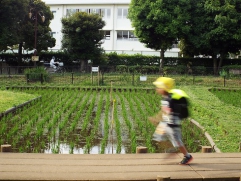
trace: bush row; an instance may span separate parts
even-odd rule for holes
[[[160,56],[150,56],[138,54],[133,55],[119,54],[115,53],[117,52],[113,52],[104,55],[91,61],[93,66],[119,66],[118,69],[120,71],[130,71],[130,72],[134,71],[151,72],[155,72],[159,70],[160,62]],[[195,66],[198,72],[206,74],[205,68],[209,67],[213,67],[213,60],[209,58],[193,58],[171,57],[165,57],[165,59],[162,66],[167,67],[164,71],[169,72],[176,71],[177,73],[190,72]],[[49,62],[54,55],[56,60],[63,62],[65,66],[75,66],[76,62],[80,62],[80,60],[71,60],[69,55],[63,52],[41,52],[39,59],[42,62]],[[13,66],[25,66],[33,64],[31,60],[31,54],[23,55],[22,61],[18,61],[18,55],[10,54],[0,54],[0,60],[7,62],[8,65]],[[238,65],[241,66],[241,59],[224,59],[222,64],[225,66],[230,66],[230,65],[234,66]]]

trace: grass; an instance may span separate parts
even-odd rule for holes
[[[236,106],[232,105],[227,101],[233,96],[231,92],[227,94],[222,93],[222,98],[226,97],[226,100],[219,98],[216,94],[211,92],[208,87],[191,87],[187,86],[181,88],[190,96],[191,102],[191,117],[202,125],[205,129],[211,136],[219,149],[223,152],[239,152],[239,146],[241,138],[241,110],[240,106]],[[240,96],[237,96],[238,102],[240,102]]]
[[[4,112],[9,109],[16,106],[21,104],[32,99],[36,97],[36,95],[29,94],[25,93],[18,93],[7,91],[0,91],[0,113],[3,112]]]
[[[30,79],[28,83],[24,75],[12,75],[9,78],[7,75],[3,76],[0,75],[0,84],[2,87],[9,86],[99,86],[103,87],[107,86],[107,87],[112,85],[116,87],[137,87],[141,88],[145,87],[148,88],[152,88],[153,86],[152,82],[156,80],[160,75],[147,75],[147,81],[140,81],[140,74],[134,74],[136,75],[124,73],[121,74],[119,73],[112,74],[114,73],[108,73],[102,74],[99,78],[96,74],[92,77],[90,73],[80,74],[73,74],[67,73],[63,75],[61,74],[50,74],[50,82],[43,82],[41,84],[40,80],[36,81],[31,80]],[[224,79],[223,77],[219,76],[218,77],[212,76],[202,76],[180,75],[165,75],[175,79],[177,86],[195,86],[230,87],[241,87],[241,81],[240,77],[232,77]]]

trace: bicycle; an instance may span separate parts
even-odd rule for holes
[[[64,73],[66,72],[66,68],[65,70],[63,62],[60,62],[55,64],[56,68],[54,68],[50,66],[45,68],[46,69],[48,73],[61,73],[59,74]]]
[[[63,62],[59,62],[56,66],[56,68],[54,72],[55,73],[65,73],[66,72],[66,68],[65,70]]]

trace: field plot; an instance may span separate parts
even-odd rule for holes
[[[148,121],[148,117],[153,115],[159,110],[160,98],[153,90],[139,89],[123,89],[87,88],[53,88],[49,87],[43,88],[33,87],[31,88],[14,88],[12,91],[18,92],[23,91],[30,94],[41,95],[42,98],[21,109],[18,109],[14,115],[10,114],[4,117],[0,121],[0,144],[11,144],[14,152],[43,153],[58,153],[77,154],[81,153],[90,154],[136,153],[136,146],[144,146],[148,147],[148,152],[152,153],[159,152],[164,152],[171,146],[167,144],[160,145],[152,141],[152,137],[155,127]],[[184,139],[187,143],[187,145],[192,152],[198,151],[197,147],[201,145],[204,140],[199,140],[202,136],[197,130],[190,134],[190,127],[184,134]],[[188,125],[188,120],[183,125]]]
[[[134,92],[121,90],[123,91],[110,92],[109,90],[102,90],[98,91],[94,89],[89,91],[75,89],[71,90],[66,89],[62,90],[54,89],[29,89],[24,92],[31,93],[42,96],[42,99],[20,110],[14,115],[9,115],[1,120],[1,126],[0,130],[1,140],[1,144],[8,143],[13,145],[14,152],[27,152],[50,153],[130,153],[135,152],[136,146],[141,145],[147,145],[152,153],[156,149],[151,144],[152,133],[154,128],[147,120],[147,116],[153,114],[158,107],[159,102],[155,96],[138,91]]]

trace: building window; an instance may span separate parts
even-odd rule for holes
[[[77,12],[77,9],[67,9],[66,12],[66,16],[68,17],[72,15]]]
[[[134,41],[138,41],[138,39],[131,30],[130,32],[129,30],[129,39]]]
[[[117,17],[119,19],[127,19],[128,13],[128,8],[118,8],[117,14],[118,12]]]
[[[110,31],[104,31],[104,39],[106,40],[110,40]]]
[[[50,36],[54,38],[55,38],[56,34],[56,32],[50,32]]]
[[[55,16],[56,12],[57,11],[52,11],[53,16]]]
[[[139,39],[133,35],[135,34],[131,31],[117,31],[117,39],[119,40],[123,40],[134,41],[132,40],[136,41]]]
[[[95,8],[91,8],[89,9],[67,9],[66,16],[68,17],[77,12],[85,12],[89,14],[97,14],[106,19],[110,19],[111,15],[111,9],[100,8],[100,9]]]
[[[100,15],[105,19],[110,19],[111,17],[111,9],[101,9],[101,14]]]

